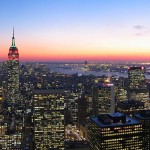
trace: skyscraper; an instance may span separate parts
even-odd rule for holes
[[[113,113],[115,110],[115,106],[114,91],[114,85],[110,83],[106,83],[108,82],[104,83],[100,83],[96,86],[93,89],[93,107],[92,105],[93,109],[92,107],[93,111],[93,114],[96,115],[104,113]]]
[[[64,150],[64,90],[55,89],[51,89],[51,90],[46,89],[44,90],[35,90],[34,93],[34,113],[33,111],[34,117],[34,136],[35,150],[36,150],[42,149],[40,150],[48,149],[55,149]]]
[[[19,100],[19,56],[18,49],[15,44],[14,32],[14,28],[13,31],[12,43],[9,49],[8,58],[7,64],[8,68],[7,66],[8,72],[8,86],[7,97],[7,101],[8,105],[14,106]]]
[[[19,102],[20,101],[19,96],[19,55],[17,47],[15,46],[14,29],[13,30],[13,34],[11,47],[9,49],[7,65],[7,92],[5,92],[6,96],[6,98],[4,104],[4,110],[1,118],[0,127],[0,149],[14,149],[21,150],[23,142],[22,143],[23,135],[23,109]]]
[[[144,102],[144,107],[146,108],[150,106],[148,106],[149,100],[149,92],[146,84],[145,75],[145,68],[143,67],[130,67],[128,70],[129,86],[128,92],[129,98],[130,99],[139,100],[143,102]]]
[[[127,79],[123,77],[119,77],[118,80],[115,81],[115,97],[116,103],[117,103],[121,101],[127,100],[128,99],[127,90],[126,84],[127,82],[126,81]]]
[[[110,114],[103,114],[99,115],[96,117],[91,117],[90,121],[89,122],[89,128],[88,133],[89,131],[90,150],[124,150],[129,149],[138,150],[142,150],[142,126],[140,122],[125,115],[121,113],[112,113]]]
[[[150,149],[150,110],[144,110],[139,113],[135,115],[135,118],[142,123],[143,127],[143,150],[147,150]]]
[[[133,90],[142,89],[146,89],[145,78],[145,74],[144,76],[145,70],[145,68],[143,67],[130,67],[128,70],[129,85],[129,88]]]

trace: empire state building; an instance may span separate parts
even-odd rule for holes
[[[14,32],[14,28],[13,31],[12,43],[9,49],[8,58],[7,64],[8,68],[7,66],[8,72],[8,88],[7,101],[8,105],[11,105],[12,107],[17,103],[19,102],[19,56],[18,49],[15,44]]]

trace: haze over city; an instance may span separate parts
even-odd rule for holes
[[[150,37],[150,21],[149,17],[150,11],[150,1],[146,0],[98,0],[43,0],[45,1],[37,0],[27,0],[23,1],[17,0],[4,0],[0,2],[1,7],[0,20],[0,48],[1,52],[0,57],[0,61],[7,60],[8,49],[11,43],[12,31],[13,25],[15,29],[16,45],[19,49],[21,61],[85,61],[83,60],[92,61],[101,61],[105,60],[110,61],[131,61],[135,60],[140,61],[147,61],[150,57],[150,45],[149,41]]]

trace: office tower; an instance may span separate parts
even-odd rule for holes
[[[115,92],[116,90],[115,94],[116,102],[123,101],[128,99],[127,90],[125,87],[116,87]]]
[[[125,84],[126,80],[127,79],[123,77],[119,77],[118,80],[115,81],[115,95],[116,103],[120,102],[118,101],[123,101],[128,99],[127,90],[127,88]]]
[[[93,114],[96,115],[104,113],[111,113],[115,111],[115,106],[114,91],[114,85],[110,83],[106,83],[108,82],[104,83],[100,83],[96,86],[93,87]]]
[[[64,150],[64,90],[55,89],[51,89],[51,90],[46,89],[44,90],[34,90],[34,106],[33,110],[34,122],[34,138],[35,150],[36,150],[43,149],[41,150],[48,149],[55,149]]]
[[[150,148],[150,110],[145,110],[143,111],[142,111],[134,116],[136,117],[135,118],[142,123],[143,129],[143,150],[149,150]]]
[[[20,102],[19,95],[19,56],[17,47],[15,46],[14,29],[13,31],[12,44],[10,48],[9,49],[7,65],[7,71],[8,75],[7,80],[7,91],[5,91],[6,97],[3,104],[3,113],[1,117],[0,128],[1,128],[0,133],[0,143],[1,149],[13,149],[18,150],[22,149],[23,129],[23,108],[21,104],[20,106],[19,100]]]
[[[71,120],[72,124],[73,124],[77,125],[78,121],[78,97],[74,96],[70,96],[66,98],[68,99],[64,100],[66,101],[66,106],[69,111],[71,115]]]
[[[136,89],[138,90],[133,90],[129,89],[128,91],[129,97],[129,99],[139,100],[143,102],[145,102],[145,106],[146,108],[146,103],[149,103],[149,94],[148,89],[138,89],[140,90]]]
[[[78,102],[78,126],[85,124],[86,124],[87,110],[87,99],[84,93],[79,97]]]
[[[138,100],[124,100],[126,101],[121,101],[117,103],[117,111],[120,112],[129,116],[133,116],[135,114],[140,112],[138,111],[144,110],[144,102],[142,102]]]
[[[128,93],[129,95],[129,99],[139,100],[145,103],[144,104],[145,109],[147,109],[149,101],[149,92],[146,84],[145,77],[144,72],[145,74],[145,68],[143,67],[130,67],[128,70],[129,86]]]
[[[11,105],[12,107],[16,104],[15,103],[19,101],[19,56],[18,49],[15,44],[14,31],[13,29],[13,32],[12,43],[9,49],[8,58],[7,64],[8,74],[8,84],[7,82],[8,86],[7,97],[7,101],[8,105]]]
[[[124,150],[129,149],[138,150],[142,150],[142,126],[140,122],[125,115],[121,113],[112,113],[110,114],[101,114],[95,117],[91,117],[89,122],[89,126],[88,130],[90,145],[90,150]]]
[[[145,68],[143,67],[130,67],[128,70],[129,85],[129,88],[133,90],[138,89],[145,89],[146,87],[145,81],[145,77],[144,72],[145,74]]]

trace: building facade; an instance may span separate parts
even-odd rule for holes
[[[142,126],[140,122],[125,115],[121,113],[113,113],[109,114],[102,114],[96,117],[91,117],[89,124],[88,134],[90,143],[90,150],[128,150],[126,149],[135,150],[142,150]]]
[[[9,49],[7,65],[7,88],[5,92],[6,96],[3,103],[3,110],[0,123],[0,145],[1,149],[10,149],[21,150],[23,147],[23,109],[19,96],[19,55],[18,50],[15,44],[14,31],[13,29],[13,34],[11,47]]]
[[[34,122],[34,149],[36,150],[40,150],[55,149],[64,150],[64,125],[64,90],[55,89],[53,90],[35,90],[34,93],[34,106],[33,110]]]
[[[139,113],[135,115],[135,118],[142,123],[143,127],[143,150],[147,150],[150,149],[150,110],[145,110],[143,111],[142,111]]]
[[[145,68],[143,67],[130,67],[128,70],[128,78],[129,82],[128,91],[129,99],[140,100],[138,101],[144,102],[144,107],[145,109],[149,108],[149,92],[147,84],[145,78]]]
[[[124,100],[126,101],[121,101],[117,103],[117,112],[120,112],[129,116],[133,116],[134,114],[139,113],[140,110],[144,110],[144,102],[142,102],[138,100]]]
[[[93,114],[96,115],[106,113],[111,113],[115,111],[115,105],[114,90],[114,85],[109,83],[99,83],[98,85],[93,87],[93,107],[92,105],[93,109],[92,107],[93,111]]]
[[[146,89],[145,78],[145,68],[143,67],[130,67],[128,70],[129,85],[129,88],[133,90],[140,89]]]
[[[19,101],[19,56],[18,49],[15,44],[14,31],[13,29],[13,32],[12,43],[9,49],[8,58],[7,65],[8,73],[7,71],[8,76],[8,80],[7,84],[8,89],[7,94],[8,92],[7,97],[7,101],[8,105],[12,105],[11,106],[15,104],[15,103]]]

